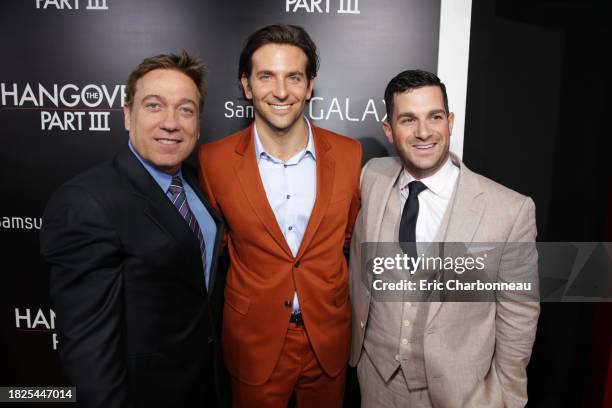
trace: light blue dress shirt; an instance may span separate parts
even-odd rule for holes
[[[288,245],[294,257],[296,256],[306,230],[316,197],[316,156],[311,126],[305,117],[304,119],[308,125],[308,141],[305,149],[301,151],[286,161],[281,160],[268,153],[264,148],[259,137],[256,126],[254,126],[254,138],[257,161],[261,179],[263,183],[268,201]],[[295,312],[299,311],[298,295],[296,291],[293,301],[293,308]]]
[[[206,255],[205,278],[206,286],[208,287],[214,245],[217,228],[214,220],[191,187],[182,176],[181,170],[176,174],[181,178],[187,199],[188,204],[198,223],[202,232],[204,238]],[[161,188],[165,196],[170,200],[167,193],[173,177],[170,175],[158,169],[140,156],[129,141],[128,143],[129,147],[136,157]]]

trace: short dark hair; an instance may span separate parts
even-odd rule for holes
[[[158,69],[172,69],[183,73],[192,79],[198,89],[199,103],[199,109],[201,113],[204,105],[207,88],[206,79],[206,67],[200,60],[183,50],[180,55],[172,54],[162,54],[144,59],[130,74],[126,86],[126,102],[131,110],[136,89],[136,85],[137,81],[151,71]]]
[[[391,122],[394,105],[394,95],[397,93],[402,93],[406,91],[427,86],[435,86],[439,87],[442,93],[444,102],[444,106],[447,116],[449,113],[448,100],[445,86],[435,74],[422,70],[406,70],[396,75],[388,84],[385,90],[384,96],[386,107],[387,117],[387,121]]]
[[[240,55],[238,71],[238,80],[240,80],[244,74],[248,79],[252,71],[252,56],[256,50],[265,45],[270,44],[283,44],[295,46],[301,49],[307,57],[306,74],[308,81],[316,77],[319,64],[319,58],[317,52],[316,46],[306,31],[301,27],[296,25],[278,24],[274,24],[263,27],[251,34],[247,39]]]

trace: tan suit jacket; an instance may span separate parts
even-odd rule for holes
[[[361,163],[361,146],[357,141],[314,126],[312,128],[316,153],[317,183],[316,198],[299,251],[294,257],[275,218],[260,177],[254,145],[253,125],[217,142],[202,145],[199,156],[202,183],[212,205],[222,213],[227,225],[227,244],[231,263],[227,273],[222,340],[225,361],[228,371],[242,382],[252,385],[262,385],[270,377],[281,353],[289,323],[294,292],[298,293],[300,306],[309,340],[321,366],[328,375],[334,377],[346,367],[350,348],[351,310],[348,300],[348,268],[343,252],[344,247],[349,245],[353,226],[360,206],[359,183]]]
[[[527,401],[527,385],[526,370],[535,336],[539,311],[539,302],[432,302],[429,308],[424,333],[424,358],[428,389],[434,407],[523,407]],[[446,242],[534,242],[536,237],[535,208],[532,200],[471,171],[453,155],[452,161],[461,169],[453,197],[445,216],[440,236]],[[353,308],[352,343],[350,364],[355,366],[361,358],[371,299],[371,281],[362,278],[361,251],[363,242],[376,242],[381,240],[381,222],[386,204],[400,206],[399,199],[395,199],[396,183],[403,167],[398,157],[371,159],[363,169],[361,178],[362,206],[353,233],[350,261],[350,295]],[[488,259],[488,267],[497,268],[500,280],[514,281],[529,280],[537,284],[537,253],[533,244],[533,250],[514,253],[505,247],[499,256]]]

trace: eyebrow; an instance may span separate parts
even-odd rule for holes
[[[159,95],[155,94],[149,94],[151,95],[147,95],[142,98],[142,102],[146,101],[148,99],[157,99],[163,102],[165,102],[165,98]],[[189,103],[195,105],[193,106],[197,106],[196,102],[189,98],[182,98],[179,102],[179,104]]]
[[[179,102],[181,103],[179,104],[188,103],[189,103],[195,106],[199,105],[196,102],[189,98],[182,98]]]
[[[288,76],[296,76],[294,75],[301,76],[305,76],[305,73],[301,71],[292,71],[294,72],[290,72],[289,71]]]
[[[446,115],[446,111],[443,109],[436,109],[429,112],[428,115],[433,115],[442,113],[442,114]]]
[[[264,74],[266,75],[270,75],[274,76],[275,74],[275,72],[270,70],[262,70],[256,72],[256,75],[260,75]],[[293,71],[286,74],[288,76],[294,76],[296,75],[304,77],[305,75],[305,73],[300,71]]]
[[[397,115],[397,118],[405,118],[403,117],[410,118],[414,118],[417,116],[412,112],[402,112]],[[427,113],[427,116],[430,116],[438,114],[442,114],[446,115],[446,111],[443,109],[434,109],[436,110],[432,110]]]
[[[413,113],[409,112],[402,112],[397,115],[397,119],[404,118],[412,118],[416,116]]]

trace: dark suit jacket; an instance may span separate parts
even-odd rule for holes
[[[183,166],[183,175],[215,220],[217,230],[208,294],[206,290],[198,240],[159,186],[129,149],[125,148],[110,161],[83,173],[65,184],[51,197],[44,214],[41,235],[41,252],[50,267],[50,290],[60,342],[60,358],[68,378],[77,388],[77,399],[80,407],[183,407],[210,406],[215,399],[214,391],[205,387],[211,380],[216,339],[220,329],[224,276],[215,273],[219,262],[219,243],[224,232],[222,221],[202,195],[196,175]]]

